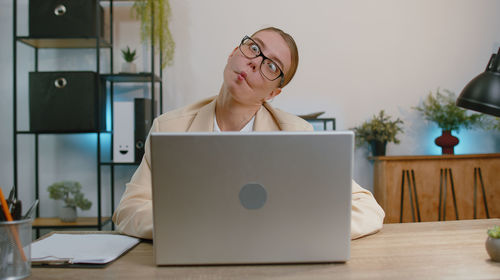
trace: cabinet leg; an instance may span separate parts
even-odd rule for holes
[[[477,176],[477,168],[474,168],[474,180],[473,197],[473,219],[477,219]]]
[[[411,179],[410,176],[410,170],[402,170],[401,189],[400,213],[400,223],[404,222],[403,221],[404,206],[404,202],[405,176],[408,186],[409,196],[409,200],[411,207],[412,218],[413,222],[419,221],[420,223],[421,219],[417,193],[415,179],[415,174],[413,168],[411,171]],[[416,211],[416,216],[415,214]]]
[[[419,205],[417,191],[415,180],[415,174],[413,169],[411,170],[412,180],[413,188],[415,200],[415,204],[417,213],[418,222],[421,222],[421,217],[419,207]]]
[[[443,178],[444,180],[443,173],[443,169],[440,169],[440,177],[439,194],[439,198],[438,215],[438,221],[441,221],[442,219],[441,214],[442,210],[442,205],[443,187]]]
[[[447,183],[448,169],[444,169],[443,189],[443,193],[442,212],[442,218],[444,222],[446,219],[446,211],[447,193]]]
[[[449,168],[448,171],[449,171],[450,179],[451,188],[453,201],[455,212],[456,220],[459,220],[459,217],[457,205],[455,191],[453,177],[451,168]]]
[[[482,174],[480,166],[476,168],[474,168],[474,214],[474,219],[477,219],[477,180],[478,176],[481,185],[481,189],[483,198],[484,207],[485,207],[486,218],[490,219],[487,203],[486,193],[484,183],[482,178]]]
[[[404,194],[405,170],[403,170],[402,173],[402,177],[401,192],[400,209],[400,223],[404,222],[403,221],[403,217],[404,199]]]
[[[446,208],[447,196],[448,174],[449,176],[450,184],[451,188],[453,204],[455,212],[456,220],[459,220],[459,217],[457,205],[454,185],[453,176],[451,168],[440,169],[440,187],[439,204],[439,208],[438,221],[442,221],[446,220]]]

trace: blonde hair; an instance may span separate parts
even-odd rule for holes
[[[281,87],[285,86],[291,81],[295,74],[298,66],[299,60],[298,49],[295,41],[292,36],[280,29],[275,27],[268,27],[259,30],[252,34],[252,37],[258,33],[264,31],[272,31],[278,33],[285,41],[290,51],[291,55],[291,63],[290,68],[284,75],[284,79],[283,83]]]

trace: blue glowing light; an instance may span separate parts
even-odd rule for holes
[[[477,135],[473,135],[476,133],[471,133],[471,131],[466,130],[462,130],[458,133],[453,135],[458,138],[459,138],[460,142],[459,143],[455,148],[455,154],[469,154],[476,153],[478,152],[477,145],[478,141],[477,140]]]
[[[109,91],[107,92],[106,105],[106,130],[109,131],[112,129],[112,122],[111,109],[112,103],[111,105],[111,100]]]
[[[441,155],[442,153],[442,149],[434,143],[435,139],[441,135],[442,131],[439,127],[435,126],[430,126],[429,128],[430,132],[428,134],[429,139],[425,140],[429,143],[433,143],[431,144],[427,144],[425,154],[430,155]]]

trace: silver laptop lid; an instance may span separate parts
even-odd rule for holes
[[[154,249],[155,260],[158,265],[313,262],[330,262],[345,261],[349,258],[350,244],[351,191],[354,135],[350,132],[276,132],[260,133],[151,133],[151,156],[153,193]]]

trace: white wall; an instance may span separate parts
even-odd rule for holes
[[[401,145],[388,145],[388,155],[440,154],[440,150],[432,141],[441,133],[435,125],[424,123],[421,117],[410,107],[417,106],[427,93],[440,87],[449,89],[459,94],[467,82],[484,70],[491,54],[500,48],[500,20],[498,16],[500,1],[433,0],[413,1],[387,0],[370,1],[366,0],[313,0],[309,1],[259,0],[248,2],[225,0],[202,1],[196,0],[178,0],[172,1],[173,17],[172,27],[177,46],[174,66],[166,70],[166,108],[174,108],[191,103],[203,97],[218,93],[221,83],[221,74],[228,55],[245,34],[251,34],[261,27],[278,26],[293,35],[299,47],[300,61],[296,77],[272,104],[296,115],[326,110],[325,116],[337,118],[337,129],[347,129],[357,125],[383,109],[392,116],[402,118],[405,122],[405,135],[401,136]],[[457,153],[487,153],[500,151],[500,133],[462,130],[460,134],[461,144],[455,148]],[[367,150],[361,149],[356,152],[355,179],[365,186],[372,189],[372,165],[366,158]]]
[[[298,43],[300,55],[299,69],[293,81],[272,104],[296,115],[326,110],[325,117],[336,117],[338,130],[347,129],[357,125],[382,109],[405,121],[405,134],[401,136],[401,145],[388,145],[388,155],[440,154],[432,140],[441,133],[435,125],[425,123],[411,107],[417,105],[429,91],[440,87],[450,89],[458,94],[467,82],[484,70],[491,53],[496,52],[500,46],[500,1],[434,0],[405,1],[393,0],[344,0],[311,0],[307,1],[267,0],[242,1],[226,0],[170,0],[173,14],[171,28],[177,47],[173,65],[164,71],[164,106],[168,109],[176,108],[218,93],[222,80],[222,72],[228,55],[245,34],[250,34],[262,27],[277,26],[292,34]],[[82,181],[91,198],[95,201],[95,143],[90,135],[77,140],[74,136],[53,137],[45,135],[41,141],[41,156],[44,160],[41,176],[42,191],[54,180],[72,178]],[[3,132],[0,136],[0,187],[12,185],[12,4],[2,0],[0,4],[0,34],[4,39],[0,44],[0,96],[0,122]],[[40,69],[94,69],[93,51],[45,50],[40,53]],[[130,19],[126,8],[117,8],[115,15],[119,21],[115,27],[117,48],[129,45],[140,49],[140,70],[149,69],[148,50],[139,41],[137,21]],[[500,132],[462,130],[459,135],[461,142],[456,148],[456,153],[485,153],[500,152]],[[20,173],[24,197],[34,197],[30,192],[33,185],[32,164],[26,164],[33,156],[31,136],[23,136],[20,142],[20,159],[24,160]],[[372,189],[372,165],[366,158],[366,149],[357,149],[355,161],[355,179],[362,185]],[[19,45],[19,94],[27,94],[27,72],[32,69],[32,49]],[[123,168],[117,172],[117,198],[123,193],[125,183],[134,169]],[[141,85],[131,87],[118,87],[118,98],[144,91]],[[27,126],[26,100],[20,99],[19,126]],[[41,208],[44,215],[54,215],[56,207]],[[28,32],[25,19],[19,21],[19,29]],[[115,70],[120,64],[119,53],[115,52]],[[93,209],[83,215],[95,215],[95,203]],[[83,62],[73,59],[76,54]],[[104,51],[103,61],[108,57]]]

